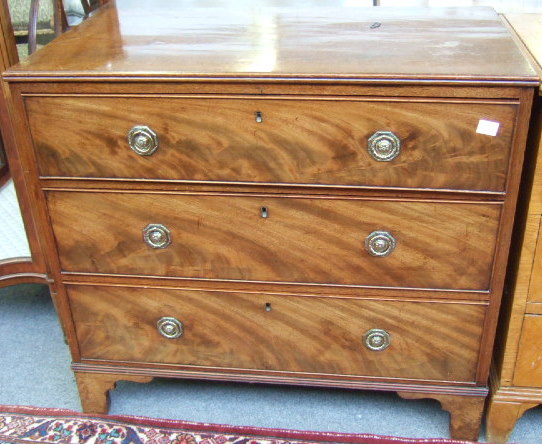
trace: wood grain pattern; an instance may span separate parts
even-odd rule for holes
[[[532,268],[529,270],[521,270],[530,275],[530,283],[528,291],[528,296],[527,300],[530,302],[542,302],[542,278],[541,274],[542,266],[542,224],[541,224],[535,244],[529,247],[534,249],[534,256],[532,262]]]
[[[176,364],[344,375],[361,375],[423,379],[472,381],[475,375],[481,330],[485,307],[454,304],[388,302],[217,292],[182,291],[157,289],[70,286],[68,291],[81,352],[83,359],[101,359],[119,361],[137,361]],[[386,329],[391,337],[391,346],[384,351],[374,352],[362,345],[362,335],[371,328]],[[166,339],[157,332],[156,322],[163,316],[176,318],[183,323],[184,333],[179,339]]]
[[[531,126],[529,130],[528,147],[526,155],[515,223],[515,228],[511,246],[511,253],[508,268],[506,287],[506,295],[501,311],[501,317],[494,356],[494,360],[500,376],[500,385],[505,386],[512,384],[516,362],[516,358],[527,301],[530,297],[532,281],[537,273],[533,265],[539,237],[542,206],[540,196],[542,189],[540,185],[541,169],[539,143],[542,118],[540,100],[535,96],[532,111]]]
[[[99,361],[86,360],[82,362],[73,362],[71,368],[77,372],[102,373],[106,372],[122,375],[141,375],[164,378],[194,379],[214,381],[277,384],[362,390],[391,391],[399,391],[408,390],[412,392],[440,394],[449,394],[461,396],[487,396],[488,389],[475,383],[416,380],[409,380],[394,378],[385,378],[362,376],[349,376],[325,375],[309,373],[298,373],[279,371],[258,371],[242,369],[229,369],[210,367],[183,366],[169,364],[151,365],[143,363],[108,361],[98,360]]]
[[[386,300],[399,298],[406,301],[419,301],[423,302],[440,301],[452,301],[475,305],[488,305],[488,301],[492,295],[491,291],[473,291],[422,289],[412,289],[406,290],[400,287],[391,287],[381,288],[373,287],[345,286],[319,284],[295,283],[278,283],[222,280],[218,282],[213,280],[206,280],[194,278],[179,278],[148,276],[101,274],[69,272],[62,272],[63,282],[70,284],[115,286],[115,285],[152,288],[166,287],[180,289],[215,290],[241,292],[261,292],[277,294],[295,294],[303,296],[330,296],[350,298],[381,299]]]
[[[168,193],[210,193],[229,194],[234,193],[253,194],[304,195],[310,196],[359,197],[379,198],[407,200],[418,200],[477,201],[496,201],[501,202],[506,199],[506,192],[483,192],[403,188],[399,187],[381,187],[318,185],[302,186],[295,184],[228,182],[191,182],[160,180],[134,179],[117,179],[50,177],[40,178],[39,182],[43,191],[82,191],[87,190],[94,191],[98,190],[115,191],[132,191]]]
[[[0,5],[0,29],[2,33],[2,36],[0,40],[1,66],[3,70],[4,70],[15,64],[19,61],[15,39],[7,0],[1,0]]]
[[[63,269],[69,271],[263,281],[292,282],[425,288],[489,289],[501,205],[485,203],[440,203],[354,199],[336,199],[230,195],[226,196],[112,193],[49,192],[48,204]],[[397,247],[389,257],[373,257],[365,250],[364,243],[367,236],[377,230],[389,231],[397,240]],[[153,249],[143,242],[143,229],[150,223],[163,224],[171,231],[172,244],[164,249]],[[261,218],[261,207],[267,207],[269,218]]]
[[[525,315],[520,338],[513,381],[513,385],[532,387],[542,387],[542,349],[540,346],[540,338],[542,334],[542,316],[532,315]]]
[[[167,1],[120,1],[103,9],[76,29],[62,36],[55,46],[45,48],[25,63],[11,70],[9,78],[92,78],[107,77],[108,81],[135,78],[217,79],[268,78],[274,82],[282,80],[318,80],[382,82],[391,79],[399,81],[477,83],[481,81],[508,82],[536,81],[536,77],[495,12],[488,8],[370,8],[346,7],[333,1],[316,4],[310,1],[286,7],[271,3],[268,7],[232,7],[231,2],[224,1],[193,8]],[[377,21],[382,26],[370,27]]]
[[[250,81],[241,81],[218,79],[213,80],[176,82],[165,79],[142,79],[136,83],[131,81],[123,82],[96,82],[76,77],[55,82],[34,82],[12,78],[7,71],[3,77],[9,81],[11,89],[25,97],[38,95],[49,96],[62,95],[72,97],[77,94],[86,95],[90,97],[100,97],[108,94],[145,97],[151,95],[183,95],[187,94],[224,95],[282,96],[286,97],[299,96],[357,96],[361,98],[379,96],[383,97],[437,99],[490,99],[519,100],[526,85],[504,85],[494,88],[489,88],[482,83],[475,85],[459,81],[451,85],[429,82],[422,84],[414,84],[399,81],[382,83],[349,82],[333,81],[331,77],[326,81],[273,82],[266,79],[254,79]]]
[[[542,303],[538,302],[527,302],[525,309],[525,313],[529,314],[542,315]]]
[[[84,413],[107,414],[109,409],[109,391],[115,388],[118,381],[125,380],[142,383],[150,382],[154,378],[146,376],[126,375],[122,376],[117,374],[76,372],[75,375],[78,388]]]
[[[511,162],[508,174],[507,197],[503,206],[502,217],[500,222],[499,239],[496,246],[495,259],[496,266],[492,286],[493,295],[485,322],[484,327],[486,333],[482,341],[482,352],[480,358],[481,364],[478,371],[478,383],[487,384],[492,358],[492,354],[499,315],[499,310],[504,290],[506,271],[512,239],[512,235],[519,194],[519,186],[523,170],[528,132],[528,122],[531,115],[531,105],[533,100],[534,90],[530,89],[524,89],[521,94],[518,116],[518,124],[514,135]]]
[[[541,40],[542,36],[542,14],[532,14],[510,13],[506,15],[506,19],[517,33],[534,60],[534,68],[540,73],[542,73],[542,44]],[[542,94],[542,86],[540,91]]]
[[[0,188],[4,186],[10,178],[8,165],[7,164],[7,160],[5,157],[5,155],[3,147],[1,140],[0,141]]]
[[[481,419],[485,403],[485,396],[463,396],[436,394],[427,395],[429,394],[406,392],[397,392],[400,396],[406,399],[417,399],[432,398],[437,400],[441,403],[442,409],[450,413],[450,434],[453,439],[473,441],[478,441],[480,430]]]
[[[41,176],[54,176],[171,179],[195,181],[266,182],[443,189],[504,191],[517,106],[513,104],[432,101],[426,102],[404,102],[393,98],[366,100],[335,97],[289,100],[285,98],[177,98],[156,96],[147,98],[98,97],[30,97],[25,100]],[[401,140],[401,154],[390,163],[373,160],[368,151],[368,140],[376,131],[393,131]],[[140,156],[128,147],[127,132],[135,125],[148,125],[158,134],[160,148],[151,156]],[[480,118],[501,123],[496,137],[476,133]],[[57,121],[70,121],[74,115],[85,116],[84,120],[52,129]],[[262,112],[264,122],[256,123],[255,112]]]
[[[515,242],[514,249],[518,257],[512,259],[511,269],[508,275],[507,288],[509,295],[505,300],[505,304],[502,308],[502,317],[499,327],[499,346],[496,353],[499,358],[501,385],[511,385],[515,367],[517,351],[519,344],[518,339],[520,335],[525,312],[525,307],[528,297],[532,274],[534,257],[540,229],[540,215],[527,215],[525,223],[521,225],[521,230],[515,230]]]
[[[49,284],[50,282],[49,278],[45,273],[44,269],[40,274],[40,269],[36,267],[36,264],[31,261],[31,258],[24,257],[22,258],[11,258],[6,260],[0,261],[0,288],[25,283]]]
[[[538,79],[494,12],[484,9],[398,10],[306,7],[302,14],[297,7],[260,9],[161,7],[154,1],[152,14],[142,5],[120,0],[6,74],[13,87],[17,151],[32,194],[31,207],[39,217],[40,237],[46,244],[58,305],[70,344],[75,371],[108,375],[89,379],[83,394],[104,409],[103,395],[117,376],[156,376],[280,383],[399,391],[438,398],[452,414],[452,433],[472,433],[478,426],[505,271],[532,93]],[[385,128],[402,134],[406,162],[368,167],[363,140],[370,132]],[[135,124],[158,126],[163,147],[143,165],[124,158],[126,129]],[[389,229],[399,241],[396,251],[388,258],[359,257],[368,231]],[[142,242],[142,229],[150,222],[168,225],[174,242],[167,250],[152,250]],[[369,327],[390,329],[393,343],[385,352],[359,351],[360,335]],[[156,316],[175,315],[185,322],[186,332],[179,341],[166,340],[155,331]],[[497,137],[475,135],[479,119],[500,121]],[[39,162],[58,175],[41,181]],[[251,123],[256,110],[264,113],[263,124]],[[189,155],[181,149],[185,139],[191,142]],[[400,125],[399,129],[379,127],[381,122]],[[270,218],[259,217],[263,206],[268,207]],[[47,105],[48,113],[29,109]],[[73,117],[89,115],[81,125]],[[148,121],[127,123],[134,116]]]
[[[0,184],[5,182],[9,176],[13,179],[32,257],[24,258],[12,258],[12,260],[0,262],[0,287],[27,282],[47,283],[46,273],[47,269],[43,255],[43,247],[37,234],[35,214],[32,205],[32,197],[29,188],[29,178],[25,176],[20,163],[20,154],[16,149],[13,113],[10,90],[6,82],[0,78],[0,129],[1,133],[0,150]],[[18,57],[7,0],[0,0],[0,73],[18,61]]]
[[[0,68],[3,72],[8,67],[12,65],[18,61],[18,57],[11,22],[7,0],[1,0],[0,5]],[[9,175],[9,169],[4,149],[3,142],[0,135],[0,188],[4,185],[10,176]]]
[[[533,191],[530,197],[530,205],[529,209],[531,214],[542,214],[542,192],[539,191],[542,190],[542,168],[537,168],[535,173],[534,182],[532,187]],[[542,134],[542,114],[540,120],[540,130],[539,134]],[[542,146],[542,143],[539,143],[539,153],[542,153],[540,146]]]
[[[489,404],[486,422],[486,430],[488,442],[499,444],[503,444],[507,442],[508,438],[516,423],[529,408],[537,407],[537,403],[502,401],[496,400],[492,400]]]
[[[532,180],[532,187],[523,191],[523,195],[525,199],[529,199],[529,205],[528,214],[542,214],[542,167],[540,167],[542,158],[542,96],[535,96],[533,106],[533,115],[531,119],[531,124],[529,130],[530,135],[529,140],[530,150],[536,155],[530,164],[526,164],[526,169],[530,167],[534,170],[534,177]]]
[[[541,263],[539,258],[542,254],[540,243],[542,203],[542,153],[540,146],[542,123],[542,110],[540,98],[535,97],[524,170],[514,238],[513,248],[507,281],[507,296],[501,314],[499,342],[501,346],[494,353],[495,367],[492,377],[492,395],[488,406],[487,429],[489,440],[498,443],[505,443],[515,424],[526,409],[536,406],[542,399],[542,375],[539,362],[542,358],[539,336],[542,330],[541,316],[525,315],[537,311],[541,283],[539,278]],[[538,70],[541,59],[536,60],[540,47],[534,35],[542,36],[539,25],[542,15],[532,14],[512,15],[505,17],[519,35],[519,45],[523,41],[528,47],[524,48],[527,55],[535,56],[530,60]]]

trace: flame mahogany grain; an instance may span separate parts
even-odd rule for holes
[[[5,74],[12,91],[16,147],[39,226],[61,320],[66,332],[85,410],[105,411],[106,393],[117,380],[158,376],[400,391],[405,397],[434,397],[452,414],[452,436],[476,438],[484,399],[514,220],[532,99],[538,78],[495,12],[486,8],[436,9],[334,8],[179,8],[175,2],[152,2],[153,9],[118,0]],[[403,142],[403,152],[392,162],[373,162],[367,154],[367,138],[377,130],[394,131]],[[133,125],[149,125],[158,131],[161,145],[155,155],[143,159],[127,148],[126,133]],[[397,237],[397,248],[388,258],[367,257],[362,240],[375,230],[388,230]],[[379,325],[392,331],[392,346],[376,354],[360,349],[360,334]],[[154,328],[158,315],[185,318],[187,335],[177,342],[161,338]],[[171,228],[172,244],[164,250],[153,250],[142,242],[142,230],[152,222]],[[476,133],[479,120],[497,121],[500,126],[495,136]],[[257,111],[263,112],[263,122],[254,122]],[[261,207],[267,207],[270,217],[261,218]]]
[[[213,279],[357,285],[364,286],[488,290],[490,284],[501,205],[492,203],[446,202],[312,198],[229,195],[190,195],[113,193],[48,192],[48,205],[63,270],[75,272],[172,276]],[[365,250],[364,239],[375,230],[388,230],[397,240],[396,250],[387,257],[373,257]],[[171,233],[172,244],[164,249],[153,249],[143,242],[143,228],[152,223],[164,224]],[[261,207],[268,208],[269,218],[261,218]]]
[[[327,297],[317,298],[276,295],[130,288],[70,286],[68,291],[83,360],[129,361],[154,363],[327,374],[368,376],[434,380],[474,381],[483,319],[487,307],[456,304],[356,300]],[[372,328],[384,329],[391,335],[391,344],[387,350],[373,351],[363,346],[362,335]],[[168,340],[159,334],[156,323],[161,317],[175,317],[183,324],[183,336]],[[461,331],[455,328],[458,323],[465,326]]]
[[[463,190],[504,191],[517,104],[501,102],[488,103],[443,101],[410,102],[379,98],[365,99],[331,97],[287,99],[283,97],[242,98],[168,97],[30,97],[25,100],[41,176],[171,179],[195,181],[294,183]],[[401,140],[401,154],[391,162],[375,161],[368,153],[368,139],[379,130],[393,131]],[[160,146],[152,156],[139,156],[127,144],[128,130],[142,123],[152,128],[158,135]],[[475,133],[481,116],[488,120],[499,122],[499,138]],[[83,115],[85,119],[50,131],[55,122],[69,120],[74,115]],[[263,112],[263,122],[255,123],[256,111]]]

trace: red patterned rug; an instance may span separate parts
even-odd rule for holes
[[[351,434],[269,429],[208,424],[127,416],[86,415],[66,410],[8,406],[0,406],[0,444],[7,443],[86,444],[306,444],[333,443],[368,444],[415,444],[428,443],[439,444],[466,443],[468,442],[442,439],[413,439],[381,436],[366,434]]]

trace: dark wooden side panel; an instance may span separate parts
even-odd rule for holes
[[[172,179],[201,181],[266,182],[470,190],[504,191],[517,105],[512,104],[428,102],[402,102],[391,99],[374,101],[334,98],[326,100],[230,98],[176,98],[160,96],[151,98],[33,97],[25,99],[41,175],[54,176]],[[368,140],[375,131],[391,131],[401,139],[401,154],[390,162],[375,161],[368,153]],[[152,156],[140,156],[130,149],[127,140],[128,130],[137,125],[147,125],[157,133],[160,147]],[[477,133],[479,119],[497,121],[500,125],[496,137]],[[256,123],[255,112],[262,112],[262,123]],[[59,126],[56,122],[71,122]]]
[[[48,202],[63,271],[260,281],[483,290],[489,288],[501,204],[484,203],[457,203],[373,200],[340,198],[329,199],[293,197],[147,194],[134,193],[48,192]],[[396,249],[388,257],[373,257],[365,249],[365,238],[374,231],[388,231],[396,240]],[[153,249],[143,241],[143,230],[150,224],[163,224],[171,232],[171,245],[163,249]],[[262,207],[267,210],[267,219],[261,216]]]
[[[473,305],[359,300],[198,291],[112,287],[69,286],[68,291],[83,359],[100,359],[267,370],[461,381],[472,381],[475,373],[485,306]],[[389,349],[373,352],[363,345],[363,333],[375,328],[387,330],[391,339]],[[163,317],[174,317],[183,324],[183,335],[175,339],[167,339],[158,332],[157,321]]]

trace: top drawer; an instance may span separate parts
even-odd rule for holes
[[[512,103],[443,101],[357,100],[350,98],[269,98],[119,97],[65,97],[27,97],[25,101],[41,175],[59,177],[139,178],[197,181],[276,183],[418,188],[489,191],[504,191],[517,105]],[[128,133],[135,126],[146,126],[155,131],[158,147],[151,155],[140,155],[128,145]],[[481,119],[499,123],[495,137],[477,131]],[[144,148],[155,141],[142,135],[139,143]]]

